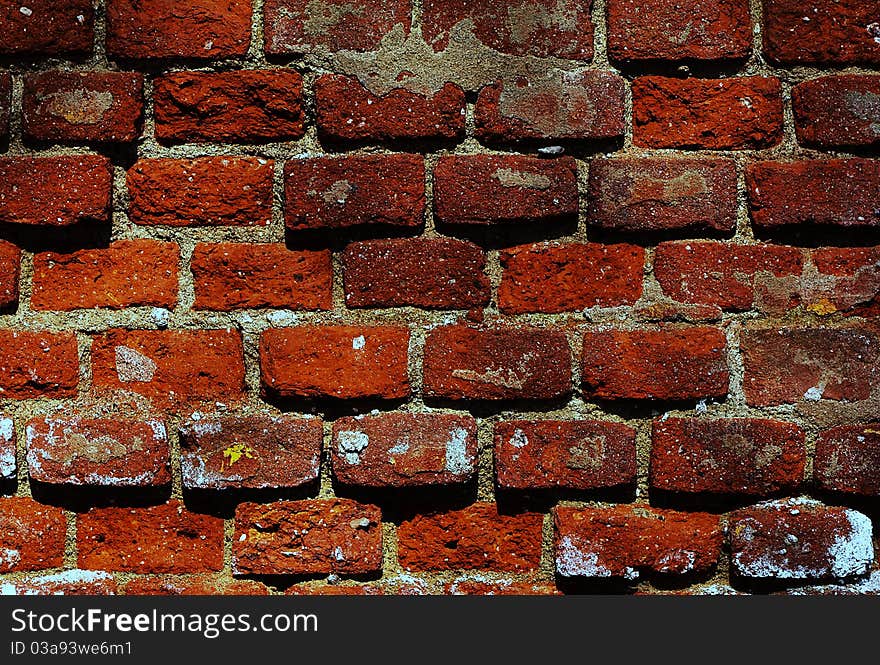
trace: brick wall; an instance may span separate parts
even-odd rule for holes
[[[619,593],[874,593],[879,587],[872,529],[880,487],[880,129],[880,13],[867,0],[513,0],[506,2],[451,0],[98,0],[3,0],[0,7],[0,579],[3,592],[171,594]]]

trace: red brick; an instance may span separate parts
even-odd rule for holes
[[[822,248],[812,250],[810,255],[812,264],[816,271],[815,276],[808,272],[804,279],[802,296],[808,311],[826,315],[840,312],[845,315],[875,316],[880,315],[880,247]]]
[[[816,501],[805,499],[788,499],[767,502],[733,512],[729,518],[732,571],[741,577],[754,579],[801,580],[842,578],[868,573],[874,558],[871,520],[866,516],[853,510],[835,507],[827,507]]]
[[[588,199],[588,224],[608,231],[637,232],[687,231],[699,234],[732,233],[736,226],[737,204],[737,179],[735,162],[729,159],[601,158],[592,160],[589,170]]]
[[[510,515],[499,512],[498,506],[492,503],[476,503],[464,509],[442,513],[417,516],[401,523],[398,529],[398,555],[401,566],[408,570],[485,569],[503,571],[534,570],[540,565],[543,516],[537,513]]]
[[[21,257],[21,250],[15,245],[9,242],[0,240],[0,310],[12,309],[17,306],[19,298],[19,284]]]
[[[457,155],[441,157],[434,170],[434,197],[435,213],[439,222],[448,224],[482,225],[502,223],[538,224],[576,217],[578,209],[577,169],[575,160],[568,157],[552,160],[546,160],[533,157],[510,155]]]
[[[282,244],[200,243],[195,248],[191,261],[195,290],[194,309],[227,310],[268,307],[315,310],[332,308],[332,271],[330,251],[290,251]]]
[[[636,451],[635,430],[622,424],[592,420],[576,421],[542,420],[532,421],[517,420],[497,423],[494,429],[494,452],[496,481],[499,488],[522,490],[563,488],[568,489],[589,490],[630,485],[636,481]]]
[[[814,474],[817,486],[822,490],[870,496],[880,496],[880,423],[871,423],[867,425],[844,425],[819,433],[816,445],[814,465]]]
[[[747,164],[746,179],[752,221],[756,227],[763,229],[802,224],[830,227],[880,227],[880,208],[877,204],[876,194],[880,185],[880,160],[852,158],[785,162],[764,161]]]
[[[26,497],[0,497],[0,573],[37,570],[59,567],[63,563],[66,533],[66,520],[63,512],[60,508],[44,505]]]
[[[134,578],[124,586],[125,595],[148,596],[259,596],[269,595],[269,589],[262,583],[251,580],[228,580],[216,575],[194,575],[180,577],[146,576]]]
[[[496,51],[512,55],[544,57],[553,56],[561,58],[590,61],[593,55],[593,27],[590,16],[591,3],[568,0],[534,0],[499,3],[488,0],[424,0],[422,19],[422,34],[435,51],[445,50],[456,34],[460,39],[471,31],[478,41]]]
[[[79,377],[78,343],[72,332],[36,332],[0,330],[0,397],[11,399],[27,399],[41,397],[63,398],[75,396]]]
[[[7,481],[15,481],[17,474],[16,445],[16,432],[13,420],[6,416],[0,414],[0,483]]]
[[[621,399],[685,400],[726,396],[728,390],[729,374],[726,358],[726,338],[718,328],[700,326],[683,327],[666,327],[644,330],[587,332],[584,338],[582,360],[582,379],[586,397],[610,400]]]
[[[273,165],[271,160],[249,157],[207,157],[189,160],[181,159],[146,159],[136,162],[127,173],[127,186],[130,198],[129,218],[134,224],[180,226],[231,226],[268,225],[271,221]]]
[[[92,347],[93,385],[97,391],[122,390],[146,396],[160,407],[183,406],[198,400],[240,400],[244,394],[244,370],[242,341],[239,332],[231,330],[189,330],[169,331],[113,329],[95,337]]]
[[[112,178],[112,166],[108,158],[94,155],[52,157],[14,157],[0,158],[0,222],[33,225],[64,226],[82,222],[107,222],[110,218]]]
[[[94,38],[94,10],[92,0],[29,0],[25,3],[7,2],[0,8],[0,34],[5,35],[0,45],[0,53],[7,55],[28,55],[51,56],[88,53],[92,51]]]
[[[745,59],[751,51],[752,31],[748,0],[689,0],[679,1],[661,0],[646,3],[635,0],[612,0],[607,4],[608,27],[608,55],[612,60],[627,63],[650,61],[724,61]]]
[[[3,595],[42,596],[72,595],[77,596],[94,596],[115,595],[117,591],[117,583],[109,573],[102,571],[90,571],[75,569],[67,569],[57,573],[28,576],[0,583]]]
[[[762,496],[795,490],[803,481],[806,460],[805,433],[794,424],[765,419],[733,419],[661,418],[653,423],[650,476],[650,487],[664,491],[720,493]]]
[[[154,82],[154,94],[156,137],[163,142],[257,142],[280,141],[300,138],[304,133],[302,99],[302,76],[294,70],[240,70],[225,72],[175,72],[158,76]]]
[[[847,148],[870,148],[880,146],[880,76],[862,75],[839,75],[822,77],[802,82],[792,88],[792,102],[798,141],[803,145],[822,149]]]
[[[485,254],[479,247],[471,243],[449,238],[415,238],[415,239],[381,240],[351,243],[342,255],[346,305],[350,307],[386,307],[413,306],[431,309],[464,309],[487,305],[491,297],[489,281],[485,273]]]
[[[405,34],[409,33],[411,8],[409,0],[365,0],[354,5],[344,0],[327,0],[319,3],[308,0],[266,0],[264,11],[264,29],[266,41],[266,52],[270,54],[306,53],[319,46],[331,50],[372,51],[377,49],[383,37],[397,25],[401,25]]]
[[[363,574],[380,572],[382,565],[382,536],[381,511],[375,506],[344,499],[316,499],[303,501],[281,501],[267,505],[252,503],[239,504],[235,516],[235,532],[233,540],[233,574]]]
[[[220,570],[223,564],[224,521],[220,518],[191,512],[179,500],[172,500],[165,504],[143,508],[110,507],[93,509],[77,516],[78,564],[81,568],[142,573],[181,573]]]
[[[138,306],[152,306],[173,308],[177,301],[178,279],[177,269],[179,250],[177,244],[150,240],[122,240],[111,243],[108,248],[79,250],[71,253],[43,252],[34,255],[33,264],[31,307],[36,310],[69,310],[81,308],[102,308],[119,309]]]
[[[469,400],[554,399],[567,395],[571,390],[571,363],[569,346],[564,333],[542,328],[510,328],[480,329],[458,325],[437,328],[429,332],[425,343],[423,391],[427,397],[453,400]]]
[[[500,259],[503,272],[498,294],[498,307],[505,313],[541,312],[552,313],[578,310],[595,306],[608,307],[634,304],[641,296],[645,256],[643,248],[625,244],[610,245],[550,242],[518,247],[501,252]]]
[[[495,580],[471,579],[462,577],[444,586],[444,593],[448,595],[469,595],[481,596],[494,595],[506,596],[510,595],[517,596],[529,596],[562,595],[553,585],[541,583],[518,582],[510,579],[503,578]]]
[[[181,468],[184,488],[192,489],[265,488],[291,488],[303,486],[318,480],[323,433],[321,421],[316,418],[308,419],[258,415],[256,416],[204,417],[189,422],[180,430]]]
[[[742,77],[722,79],[686,79],[646,76],[635,79],[633,83],[633,141],[637,146],[659,148],[756,149],[772,147],[781,141],[783,120],[781,87],[778,78]]]
[[[747,403],[753,406],[769,406],[803,401],[836,400],[849,402],[867,399],[875,388],[880,386],[880,340],[875,332],[867,329],[851,328],[817,328],[788,328],[757,330],[743,330],[741,340],[744,368],[743,387]]]
[[[584,71],[578,75],[562,74],[554,78],[543,76],[518,76],[515,81],[499,81],[480,90],[475,107],[476,137],[486,143],[515,143],[521,141],[547,140],[572,141],[614,141],[622,139],[625,131],[624,110],[626,83],[620,76],[611,72],[597,71]]]
[[[359,399],[400,399],[408,396],[410,392],[407,368],[409,329],[398,326],[303,326],[294,328],[265,330],[260,339],[260,360],[263,390],[268,394],[279,397]]]
[[[388,413],[381,415],[338,419],[334,424],[331,449],[334,478],[345,485],[372,487],[400,487],[459,484],[471,480],[476,472],[478,447],[476,425],[473,417],[439,414]]]
[[[52,71],[25,75],[22,109],[22,129],[25,138],[38,141],[81,142],[85,141],[106,142],[132,142],[140,136],[143,105],[143,75],[133,73]]]
[[[420,227],[424,221],[425,199],[425,178],[423,157],[416,155],[399,154],[395,155],[364,155],[341,158],[331,157],[289,160],[284,168],[285,188],[285,224],[290,230],[336,229],[362,225],[378,224],[393,227]]]
[[[590,508],[556,507],[553,512],[555,526],[554,549],[557,575],[566,578],[614,578],[637,579],[641,573],[656,573],[668,575],[695,575],[707,573],[718,563],[724,534],[718,516],[698,512],[688,513],[631,505]]]
[[[185,3],[162,0],[109,0],[107,10],[107,51],[111,57],[128,59],[183,58],[200,59],[225,58],[246,55],[250,43],[251,21],[251,7],[249,3],[235,0],[189,0]]]
[[[463,138],[465,130],[465,95],[461,87],[452,83],[447,83],[432,95],[423,95],[401,88],[395,88],[382,95],[374,94],[353,77],[329,74],[318,77],[315,83],[316,109],[316,122],[320,136],[325,140],[343,142],[392,142],[404,140],[436,140],[445,141]]]
[[[9,133],[9,118],[12,101],[11,97],[12,91],[12,78],[9,73],[3,72],[0,75],[0,139],[7,137]]]
[[[763,7],[764,27],[764,51],[771,60],[789,64],[847,65],[880,63],[880,29],[874,27],[878,20],[876,4],[861,0],[766,0]]]
[[[654,273],[665,294],[679,302],[715,305],[725,310],[746,311],[754,308],[763,311],[785,311],[797,304],[801,272],[803,268],[802,251],[796,248],[780,246],[727,244],[719,242],[683,241],[661,243],[656,250],[654,260]]]

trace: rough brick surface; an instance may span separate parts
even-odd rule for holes
[[[96,508],[77,516],[78,565],[84,569],[149,573],[175,573],[220,570],[222,566],[223,534],[223,520],[216,517],[190,512],[180,501],[172,500],[165,504],[142,508],[111,507],[107,508]]]
[[[792,102],[798,141],[807,146],[826,149],[843,148],[870,148],[880,145],[880,76],[866,75],[842,75],[822,77],[802,82],[792,88]]]
[[[814,468],[814,474],[817,485],[824,490],[868,496],[880,496],[880,424],[870,423],[866,425],[847,425],[834,428],[820,433],[816,445]]]
[[[653,426],[650,474],[651,487],[674,492],[699,492],[764,496],[783,491],[790,492],[802,484],[806,459],[805,434],[797,425],[765,419],[726,419],[668,418],[655,420]]]
[[[804,279],[802,296],[807,310],[820,314],[831,314],[838,312],[848,315],[875,316],[880,314],[880,247],[822,248],[812,250],[810,259],[817,272],[816,279]]]
[[[398,528],[398,553],[401,566],[408,570],[490,569],[504,571],[516,571],[536,569],[540,561],[542,516],[536,513],[505,514],[499,511],[498,506],[490,503],[477,503],[461,510],[428,515],[420,515],[402,523]]]
[[[460,484],[468,481],[476,474],[478,446],[475,419],[465,416],[438,414],[394,414],[339,419],[334,423],[331,450],[334,477],[343,484],[367,487],[403,487]]]
[[[106,222],[110,218],[112,166],[107,158],[94,155],[53,157],[12,157],[0,158],[0,222],[6,223],[51,226],[65,226],[82,222]]]
[[[573,421],[540,420],[536,421],[507,421],[496,424],[494,430],[494,452],[496,481],[499,488],[521,490],[563,488],[567,489],[588,490],[631,485],[636,479],[636,452],[635,431],[626,425],[601,421]]]
[[[0,241],[0,311],[8,311],[17,305],[19,298],[19,285],[21,258],[21,250],[14,244],[4,241]]]
[[[667,575],[696,575],[708,573],[718,562],[724,537],[718,516],[698,512],[688,513],[637,506],[586,508],[558,507],[554,509],[554,556],[557,575],[567,578],[614,578],[637,579],[642,572]]]
[[[195,309],[227,310],[268,307],[298,309],[330,309],[332,304],[332,270],[330,253],[326,251],[292,251],[279,244],[207,243],[196,246],[190,263],[195,285]]]
[[[728,390],[729,374],[726,357],[726,338],[718,328],[694,326],[682,328],[662,328],[649,330],[588,332],[584,335],[582,361],[582,378],[584,393],[587,397],[606,400],[625,399],[683,400],[726,396]]]
[[[485,272],[485,254],[479,247],[471,243],[448,238],[426,239],[381,240],[351,243],[343,254],[345,300],[348,307],[388,307],[413,306],[431,309],[465,309],[488,304],[490,297],[490,284]]]
[[[0,482],[11,481],[16,478],[17,469],[16,448],[16,433],[14,421],[9,417],[0,414]]]
[[[154,80],[154,94],[156,135],[159,140],[167,142],[258,142],[281,141],[299,138],[304,134],[302,102],[302,76],[295,70],[244,70],[225,72],[180,72],[165,74]]]
[[[271,488],[293,488],[313,483],[318,478],[323,431],[320,420],[273,416],[203,417],[187,422],[180,432],[181,456],[181,471],[184,487],[190,489]]]
[[[140,487],[166,485],[171,483],[168,437],[164,423],[155,420],[146,422],[81,418],[42,418],[29,421],[26,431],[28,469],[31,478],[44,483],[116,487]]]
[[[57,573],[26,576],[13,581],[3,582],[1,587],[3,595],[19,595],[24,596],[43,595],[47,596],[68,595],[100,596],[107,595],[115,595],[117,591],[117,583],[108,572],[73,569],[67,569]]]
[[[409,331],[406,327],[388,326],[303,326],[295,328],[265,330],[260,339],[260,361],[263,389],[269,395],[279,397],[357,399],[401,399],[410,394],[407,366]]]
[[[0,396],[10,399],[25,399],[41,397],[75,397],[79,376],[78,344],[74,334],[67,332],[49,333],[0,330]]]
[[[381,511],[375,506],[344,499],[318,499],[305,501],[282,501],[266,505],[251,503],[240,504],[236,511],[233,544],[233,573],[238,574],[362,574],[379,572],[382,566],[382,544]]]
[[[758,149],[770,147],[781,142],[783,117],[781,87],[778,78],[746,77],[722,79],[683,79],[647,76],[638,78],[633,83],[633,141],[638,146],[656,148]]]
[[[141,74],[109,72],[75,72],[54,71],[27,75],[24,83],[22,121],[24,137],[38,141],[81,142],[128,142],[136,140],[140,134],[143,105],[143,78]]]
[[[66,533],[66,523],[63,512],[60,508],[44,505],[26,497],[0,497],[0,573],[37,570],[62,566]]]
[[[92,51],[94,38],[94,10],[91,0],[27,0],[27,3],[5,2],[0,10],[0,33],[5,37],[0,43],[0,53],[7,55],[35,55],[46,56],[82,54]]]

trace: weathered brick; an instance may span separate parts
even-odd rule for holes
[[[625,132],[624,109],[626,84],[623,78],[611,72],[585,71],[578,75],[564,74],[551,78],[544,76],[518,76],[515,81],[499,81],[481,89],[475,107],[475,133],[478,139],[487,144],[543,140],[607,142],[621,140]]]
[[[109,0],[107,8],[107,49],[110,56],[116,58],[148,59],[181,57],[199,60],[245,56],[250,43],[251,9],[250,3],[233,0],[189,0],[185,3],[169,2],[165,0]]]
[[[582,380],[586,397],[609,400],[626,399],[685,400],[726,396],[728,390],[729,374],[726,358],[726,339],[722,331],[717,328],[702,326],[681,327],[665,327],[643,330],[614,330],[585,333],[582,357]]]
[[[12,101],[11,97],[12,91],[12,78],[9,73],[3,72],[0,75],[0,140],[5,139],[9,133],[9,120]]]
[[[283,244],[201,243],[195,247],[191,262],[195,291],[194,309],[226,310],[269,307],[297,309],[332,309],[332,267],[330,251],[290,251]]]
[[[134,224],[180,226],[230,226],[267,225],[271,222],[273,161],[251,157],[206,157],[189,160],[183,159],[146,159],[137,161],[127,173],[127,186],[130,198],[129,218]]]
[[[278,416],[253,416],[203,417],[187,422],[180,432],[181,458],[181,471],[184,487],[190,489],[266,488],[291,488],[304,486],[318,479],[323,432],[320,418],[307,419]]]
[[[242,503],[237,507],[235,517],[235,532],[233,540],[233,573],[238,574],[359,574],[376,573],[382,569],[382,536],[381,511],[375,506],[344,499],[316,499],[303,501],[281,501],[271,504]]]
[[[319,3],[309,0],[266,0],[264,11],[264,28],[266,43],[266,52],[270,54],[303,53],[318,49],[364,51],[376,50],[383,37],[397,25],[401,25],[405,34],[409,32],[411,8],[409,0],[368,0],[355,4],[342,0],[328,0]]]
[[[553,313],[578,310],[595,306],[608,307],[634,304],[641,296],[645,256],[643,248],[628,244],[568,243],[549,242],[513,248],[501,252],[500,258],[503,274],[498,293],[498,305],[503,312],[511,314],[529,312]]]
[[[330,157],[288,160],[284,168],[285,190],[285,220],[287,228],[295,230],[348,228],[352,226],[376,224],[394,227],[419,227],[424,223],[425,193],[424,160],[420,155],[361,155],[342,158]]]
[[[106,248],[81,250],[70,253],[42,252],[35,255],[33,261],[31,307],[36,310],[69,310],[81,308],[101,308],[118,309],[137,306],[153,306],[171,308],[177,303],[178,278],[177,269],[179,250],[177,244],[150,240],[118,240]]]
[[[222,519],[189,511],[180,500],[172,500],[165,504],[142,508],[109,507],[93,509],[77,516],[78,565],[84,569],[147,573],[182,573],[221,570],[223,563],[224,524]]]
[[[822,400],[857,401],[867,399],[880,384],[880,340],[875,332],[868,329],[852,328],[777,328],[742,330],[741,345],[744,367],[743,387],[748,405],[763,406]]]
[[[853,510],[836,507],[828,507],[811,499],[786,499],[767,502],[733,512],[729,518],[729,526],[732,568],[737,575],[758,580],[802,580],[844,578],[868,572],[874,559],[871,521],[866,515]]]
[[[94,10],[92,0],[28,0],[24,3],[6,2],[0,8],[0,32],[4,37],[0,44],[0,52],[4,55],[25,55],[52,56],[88,53],[92,51],[94,38]]]
[[[494,455],[497,486],[503,489],[532,490],[559,488],[589,490],[630,485],[636,481],[636,450],[635,431],[628,426],[617,423],[590,420],[578,421],[540,420],[532,421],[519,420],[496,423],[494,430]]]
[[[343,484],[370,487],[400,487],[459,484],[470,480],[476,472],[478,446],[476,424],[473,418],[466,416],[435,414],[390,413],[382,415],[338,419],[334,424],[331,451],[334,477]]]
[[[535,224],[575,218],[578,210],[577,169],[575,160],[568,157],[552,160],[545,160],[533,157],[512,155],[457,155],[441,157],[434,170],[434,199],[435,213],[440,223],[459,225],[481,225],[501,223]]]
[[[27,459],[30,478],[42,483],[118,487],[141,487],[171,484],[168,438],[164,423],[156,420],[145,421],[78,418],[52,418],[32,419],[26,426]]]
[[[75,396],[79,377],[79,362],[77,341],[75,335],[69,332],[54,333],[0,330],[0,397],[11,399],[27,399],[41,397],[63,398]]]
[[[498,3],[487,0],[424,0],[421,30],[426,41],[437,51],[445,50],[451,41],[462,40],[471,33],[479,42],[492,49],[503,53],[522,56],[554,57],[590,61],[593,56],[593,27],[590,16],[591,2],[575,2],[571,0],[518,0],[514,2]]]
[[[880,247],[843,247],[839,248],[819,248],[811,251],[810,256],[815,273],[808,272],[804,277],[802,298],[808,311],[823,315],[840,312],[844,315],[880,316]]]
[[[21,259],[21,251],[15,244],[0,239],[0,311],[12,309],[17,306],[19,298],[19,283]]]
[[[442,513],[417,516],[400,524],[398,528],[398,555],[401,566],[408,570],[485,569],[503,571],[535,570],[540,564],[543,516],[537,513],[503,514],[494,503],[476,503],[464,509]]]
[[[22,109],[22,130],[25,138],[37,141],[82,142],[86,141],[105,142],[132,142],[140,136],[143,106],[143,75],[134,73],[49,71],[25,76]]]
[[[571,390],[571,363],[569,346],[564,333],[540,328],[508,328],[482,329],[456,325],[437,328],[429,332],[425,343],[423,392],[427,397],[454,400],[554,399],[567,395]]]
[[[198,400],[240,400],[244,394],[244,370],[242,341],[239,332],[231,330],[187,330],[169,331],[112,329],[95,337],[92,346],[93,385],[96,391],[122,390],[146,396],[160,407],[183,406]]]
[[[740,77],[723,79],[669,78],[657,76],[644,76],[633,81],[633,141],[637,146],[657,148],[757,149],[770,147],[781,142],[783,120],[781,86],[778,79],[759,77]]]
[[[588,224],[605,230],[632,233],[672,231],[687,231],[695,233],[732,233],[736,226],[737,204],[737,179],[735,162],[729,159],[609,158],[602,158],[591,161],[589,172],[588,197]]]
[[[5,223],[56,226],[64,226],[82,222],[106,222],[110,219],[112,176],[112,166],[109,159],[95,155],[52,157],[14,157],[0,158],[0,222]]]
[[[880,76],[864,75],[838,75],[822,77],[802,82],[792,88],[792,102],[798,141],[803,145],[824,149],[845,148],[873,148],[880,144]]]
[[[118,592],[116,582],[109,573],[102,571],[91,571],[76,569],[67,569],[57,573],[27,576],[13,580],[0,582],[0,595],[43,596],[72,595],[77,596],[97,596],[114,595]]]
[[[696,575],[708,573],[718,563],[724,534],[718,516],[699,512],[688,513],[631,505],[619,506],[591,508],[556,507],[553,512],[555,529],[554,544],[556,574],[565,578],[615,578],[636,579],[643,573],[671,575]]]
[[[405,140],[423,140],[446,141],[463,138],[465,130],[465,94],[459,85],[447,83],[432,95],[419,94],[403,88],[396,88],[384,94],[375,94],[362,85],[356,78],[328,73],[318,78],[315,83],[316,109],[316,122],[321,139],[337,142],[393,142]]]
[[[811,225],[829,227],[880,227],[880,209],[877,205],[876,195],[880,182],[880,160],[853,158],[782,162],[768,161],[749,163],[746,170],[746,180],[752,221],[757,228],[764,229],[795,225]]]
[[[471,243],[449,238],[418,238],[414,239],[382,240],[351,243],[342,254],[346,306],[352,307],[386,307],[413,306],[431,309],[464,309],[487,305],[491,297],[489,280],[485,273],[485,254],[479,247]]]
[[[0,482],[15,480],[17,473],[16,446],[16,433],[14,422],[10,417],[0,414]]]
[[[823,490],[870,496],[880,496],[880,423],[872,423],[865,425],[846,425],[833,428],[819,434],[816,445],[814,465],[814,474],[817,486]]]
[[[37,570],[59,567],[63,561],[66,533],[66,523],[63,511],[59,508],[41,504],[27,497],[0,497],[0,573]]]
[[[294,70],[240,70],[225,72],[176,72],[161,75],[154,80],[155,125],[157,138],[164,142],[257,142],[280,141],[300,138],[304,134],[302,99],[302,76]]]
[[[176,577],[172,578],[165,576],[145,576],[134,578],[124,586],[125,595],[151,596],[261,596],[270,594],[267,586],[254,580],[228,580],[220,576],[208,574]]]
[[[397,326],[303,326],[294,328],[265,330],[260,339],[260,363],[263,389],[267,394],[278,397],[361,399],[400,399],[408,396],[410,392],[407,368],[409,329]]]
[[[725,61],[745,59],[751,51],[752,32],[748,0],[699,0],[639,2],[635,0],[611,0],[607,6],[609,59],[626,63],[635,63],[647,61]]]
[[[763,7],[764,29],[764,52],[774,61],[790,64],[840,65],[873,64],[880,63],[880,28],[876,27],[878,19],[875,3],[860,0],[766,0]]]
[[[743,418],[732,419],[662,418],[654,421],[653,427],[650,474],[651,487],[665,491],[720,493],[762,496],[795,490],[803,481],[806,460],[805,433],[794,424],[765,419]]]
[[[803,257],[800,249],[785,246],[727,244],[719,242],[682,241],[661,243],[656,250],[654,258],[654,273],[665,294],[680,302],[715,305],[725,310],[746,311],[754,308],[760,311],[786,311],[799,302],[800,278],[803,268]]]
[[[518,582],[507,578],[493,579],[474,579],[466,577],[461,577],[443,587],[446,595],[473,595],[477,596],[496,595],[532,596],[561,595],[554,585],[541,583]]]

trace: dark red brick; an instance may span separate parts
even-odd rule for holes
[[[382,565],[382,536],[381,511],[375,506],[344,499],[316,499],[304,501],[281,501],[271,504],[242,503],[237,507],[235,517],[235,532],[233,540],[233,574],[364,574],[380,572]]]
[[[633,81],[633,141],[637,146],[655,148],[759,149],[774,146],[782,140],[783,120],[781,86],[778,79],[759,77],[739,77],[723,79],[669,78],[657,76],[644,76]]]
[[[0,497],[0,573],[37,570],[60,567],[63,562],[67,525],[64,514],[60,508],[44,505],[26,497]]]
[[[341,418],[334,423],[331,449],[334,477],[343,484],[368,487],[400,487],[459,484],[471,480],[476,472],[478,448],[476,422],[468,415],[389,413],[384,415]]]
[[[12,418],[0,414],[0,482],[7,481],[14,481],[17,475],[16,442],[16,430]]]
[[[24,2],[5,2],[0,9],[0,33],[5,37],[0,43],[0,53],[7,55],[55,56],[87,53],[92,51],[94,39],[94,10],[92,0],[28,0]]]
[[[117,591],[117,583],[109,573],[102,571],[91,571],[75,569],[67,569],[56,573],[27,576],[0,583],[3,595],[44,596],[72,595],[77,596],[96,596],[115,595]]]
[[[158,576],[147,576],[137,577],[128,582],[124,588],[125,595],[146,596],[262,596],[269,594],[269,589],[262,583],[252,580],[227,580],[221,576],[208,574],[176,577]]]
[[[792,102],[798,141],[803,145],[823,149],[846,148],[870,148],[880,146],[880,76],[864,75],[839,75],[822,77],[802,82],[792,88]]]
[[[15,244],[5,241],[0,241],[0,311],[12,309],[17,306],[19,298],[19,285],[21,258],[21,251]]]
[[[822,490],[870,496],[880,496],[880,424],[872,423],[867,425],[843,425],[820,433],[817,440],[814,464],[814,474],[817,486]]]
[[[828,315],[840,312],[845,315],[875,316],[880,315],[880,247],[846,247],[842,248],[821,248],[810,251],[811,261],[816,273],[809,272],[804,276],[802,298],[808,311],[822,315]]]
[[[79,360],[76,336],[70,332],[36,332],[0,330],[0,397],[10,399],[26,399],[42,397],[62,398],[75,396],[79,377]]]

